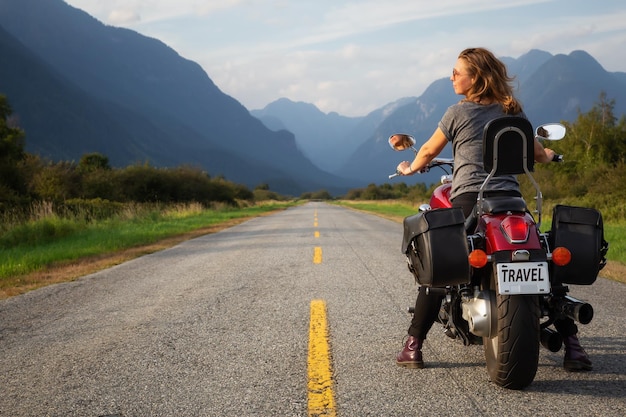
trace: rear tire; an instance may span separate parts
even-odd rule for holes
[[[518,390],[523,389],[532,383],[538,368],[540,336],[540,316],[539,297],[527,295],[504,296],[497,294],[494,272],[490,281],[490,287],[496,297],[497,333],[491,338],[483,338],[487,370],[492,382],[504,388]]]

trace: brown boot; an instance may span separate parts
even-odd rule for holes
[[[582,348],[576,335],[572,335],[564,338],[563,341],[565,348],[565,354],[563,366],[568,371],[592,371],[592,363],[583,348]]]
[[[397,355],[396,360],[397,365],[408,368],[424,368],[424,363],[422,359],[422,354],[421,350],[423,342],[423,339],[419,339],[413,336],[408,336],[407,340],[402,351]]]

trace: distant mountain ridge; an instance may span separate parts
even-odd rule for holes
[[[336,113],[324,114],[312,104],[300,102],[293,102],[287,98],[283,98],[267,105],[263,110],[253,110],[249,113],[261,120],[269,128],[273,130],[285,129],[294,133],[298,148],[310,159],[316,161],[316,165],[325,170],[330,171],[339,168],[351,153],[350,148],[345,141],[351,141],[349,134],[358,124],[363,119],[341,116]]]
[[[26,136],[27,151],[55,160],[77,160],[87,152],[103,152],[116,167],[144,161],[157,166],[192,165],[202,167],[211,175],[223,175],[230,180],[252,187],[266,182],[272,190],[291,195],[323,189],[339,196],[349,189],[384,182],[400,160],[411,158],[410,154],[399,154],[388,149],[387,136],[399,131],[414,134],[420,143],[429,137],[446,108],[460,99],[453,91],[448,79],[435,80],[419,97],[407,95],[362,117],[347,117],[334,113],[325,114],[311,104],[282,99],[259,110],[248,110],[237,101],[220,90],[198,64],[182,57],[162,42],[129,30],[107,26],[85,13],[59,0],[0,0],[0,52],[4,61],[0,68],[0,94],[6,95]],[[620,116],[626,113],[626,73],[609,73],[585,51],[575,51],[567,55],[553,55],[543,51],[533,50],[518,58],[502,58],[517,77],[518,94],[533,124],[562,120],[574,121],[578,111],[588,111],[603,91],[616,102],[615,113]],[[441,173],[400,179],[409,182],[435,182]]]
[[[261,110],[251,110],[252,115],[259,118],[267,127],[275,131],[285,129],[294,133],[298,147],[318,166],[326,171],[333,172],[340,170],[348,159],[382,121],[398,107],[413,99],[401,99],[380,108],[363,117],[346,117],[333,112],[325,114],[312,104],[301,102],[294,102],[286,98],[282,98],[269,104]]]

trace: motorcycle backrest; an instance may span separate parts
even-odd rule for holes
[[[484,213],[484,193],[490,180],[496,176],[525,174],[536,190],[535,202],[536,208],[535,212],[538,216],[537,227],[541,226],[542,206],[542,193],[531,173],[534,169],[534,133],[531,123],[525,118],[513,116],[506,116],[489,121],[483,130],[483,160],[484,168],[488,175],[479,190],[477,205],[478,217]]]
[[[531,123],[525,118],[513,116],[505,116],[491,121],[485,126],[483,134],[483,161],[485,171],[495,176],[523,174],[534,170],[534,133]]]

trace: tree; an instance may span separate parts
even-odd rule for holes
[[[50,163],[42,167],[39,171],[35,173],[31,181],[31,188],[38,199],[58,203],[68,199],[77,198],[80,196],[81,186],[81,176],[77,169],[75,164],[63,161],[56,163]]]
[[[107,156],[99,153],[90,153],[82,156],[79,162],[78,168],[80,172],[85,173],[97,171],[102,170],[110,170],[109,160]]]
[[[11,123],[12,110],[5,96],[0,95],[0,210],[6,209],[14,205],[23,203],[27,196],[27,189],[21,164],[26,155],[24,149],[24,132],[20,129]]]
[[[626,123],[623,117],[618,124],[614,114],[615,100],[609,100],[605,92],[601,92],[598,101],[588,113],[579,112],[575,123],[564,123],[567,129],[567,134],[564,141],[555,145],[554,148],[565,153],[568,160],[577,162],[577,169],[588,169],[603,163],[615,164],[619,161],[623,161],[626,150],[625,140],[626,136]]]
[[[571,123],[564,122],[567,129],[566,137],[561,141],[545,143],[547,146],[564,155],[564,162],[557,164],[538,164],[535,178],[541,186],[544,196],[559,203],[598,208],[606,218],[624,219],[623,203],[626,193],[622,184],[626,170],[626,119],[623,115],[619,120],[614,114],[615,100],[608,99],[606,93],[601,93],[598,101],[588,113],[579,113],[575,122]],[[525,194],[530,188],[530,182],[520,179]]]

